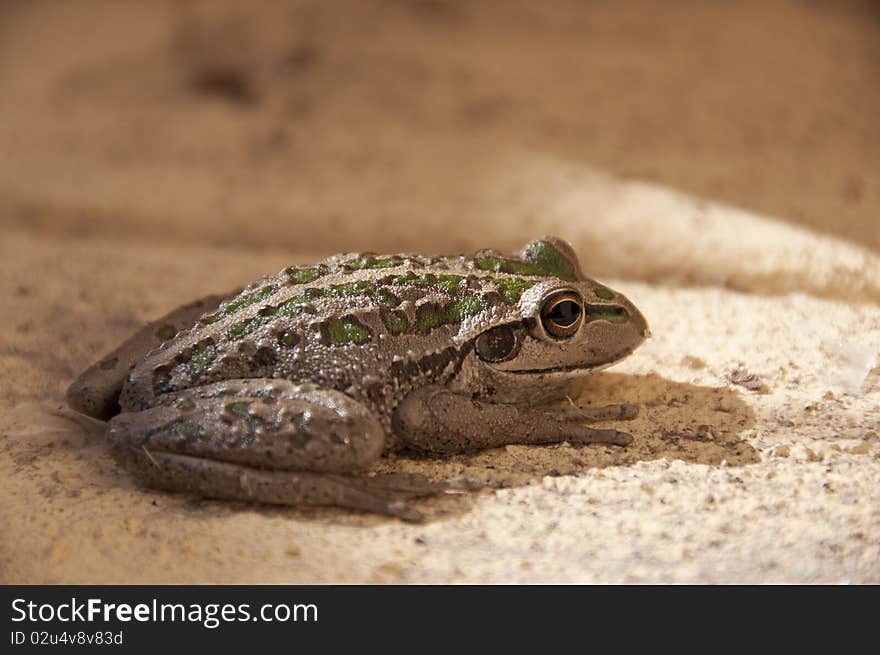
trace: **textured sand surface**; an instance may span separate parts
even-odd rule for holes
[[[742,3],[737,10],[712,3],[607,3],[586,14],[565,3],[500,9],[492,4],[366,2],[339,17],[311,2],[239,10],[236,3],[67,3],[62,6],[19,2],[0,11],[0,284],[0,582],[880,582],[880,210],[877,66],[880,20],[871,3]],[[636,437],[631,447],[514,446],[442,459],[394,458],[375,469],[418,471],[439,479],[464,475],[487,483],[484,491],[419,501],[427,523],[416,525],[334,509],[278,509],[202,500],[142,489],[110,460],[98,427],[76,421],[61,407],[62,392],[77,373],[145,322],[192,298],[230,289],[286,265],[345,250],[513,248],[544,232],[570,239],[588,272],[625,292],[643,311],[655,335],[631,359],[582,383],[578,404],[639,403],[642,414],[624,427]]]

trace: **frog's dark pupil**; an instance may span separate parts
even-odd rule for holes
[[[548,317],[552,322],[562,327],[567,327],[572,325],[579,319],[581,311],[580,305],[573,301],[569,300],[564,300],[554,305],[549,314]]]

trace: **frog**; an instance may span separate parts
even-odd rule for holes
[[[463,255],[342,253],[308,265],[290,266],[231,293],[202,298],[153,321],[85,371],[67,388],[66,401],[73,410],[106,422],[106,437],[116,460],[144,485],[203,497],[290,506],[337,506],[418,522],[424,518],[411,499],[450,491],[455,481],[432,481],[418,474],[370,473],[380,457],[405,452],[434,458],[515,444],[628,445],[633,436],[616,429],[590,427],[591,422],[632,419],[638,411],[634,404],[586,407],[563,403],[575,381],[627,358],[650,334],[645,317],[625,295],[583,274],[573,246],[558,237],[542,236],[511,255],[490,248]]]

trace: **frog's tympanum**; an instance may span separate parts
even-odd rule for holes
[[[214,497],[293,505],[337,505],[417,520],[421,515],[403,499],[443,491],[449,484],[401,474],[369,475],[364,472],[384,453],[406,450],[441,454],[513,444],[590,443],[628,444],[632,437],[616,430],[587,428],[583,422],[634,417],[633,405],[590,408],[547,406],[547,402],[565,398],[569,382],[628,356],[649,335],[645,319],[625,296],[584,276],[569,244],[547,236],[532,242],[513,258],[490,250],[466,256],[348,254],[334,256],[313,265],[286,268],[227,298],[213,297],[190,304],[151,324],[81,375],[66,394],[73,409],[109,421],[107,432],[117,458],[146,484]]]

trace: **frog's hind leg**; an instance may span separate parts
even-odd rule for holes
[[[179,307],[161,318],[148,324],[80,375],[68,388],[66,394],[67,404],[73,409],[88,416],[102,420],[107,420],[119,412],[118,399],[126,376],[131,366],[163,342],[175,336],[178,331],[194,324],[203,314],[215,310],[228,295],[211,295]]]
[[[300,471],[284,471],[261,469],[220,461],[164,452],[151,452],[145,449],[139,451],[133,448],[127,454],[127,465],[141,480],[154,487],[193,493],[206,497],[248,501],[291,506],[338,506],[397,517],[408,522],[418,522],[423,518],[421,513],[400,500],[383,494],[386,490],[380,489],[378,494],[370,490],[370,479]]]
[[[153,486],[193,492],[205,496],[294,505],[337,505],[398,516],[413,521],[418,514],[396,498],[437,492],[437,486],[413,480],[370,478],[362,474],[382,453],[386,435],[377,418],[365,407],[345,394],[313,385],[298,385],[277,378],[225,381],[164,396],[158,406],[138,412],[124,413],[110,420],[108,435],[122,461],[139,477]]]
[[[296,384],[286,380],[254,378],[224,381],[167,394],[158,399],[160,404],[142,411],[121,413],[109,422],[107,435],[112,443],[141,447],[151,451],[161,451],[264,468],[332,473],[350,473],[365,470],[382,454],[385,439],[384,431],[377,418],[362,404],[341,392],[311,384]]]

